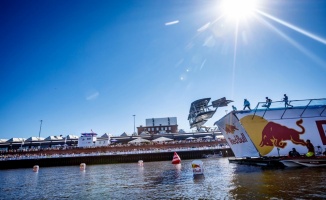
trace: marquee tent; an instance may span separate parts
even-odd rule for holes
[[[45,139],[41,137],[31,137],[25,140],[27,142],[43,141],[45,140]]]
[[[142,138],[139,138],[135,139],[131,141],[127,142],[133,144],[146,143],[150,143],[150,141]]]
[[[173,139],[165,137],[160,137],[151,141],[156,142],[160,142],[173,141]]]

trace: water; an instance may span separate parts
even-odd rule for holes
[[[128,164],[87,165],[86,171],[80,171],[79,166],[56,167],[40,168],[38,173],[33,172],[32,168],[28,169],[0,170],[0,190],[1,194],[0,199],[114,199],[233,199],[326,199],[326,168],[273,169],[263,169],[259,167],[240,165],[228,162],[228,158],[211,158],[202,160],[204,163],[204,177],[195,179],[192,173],[191,164],[192,160],[183,160],[180,168],[173,166],[170,161],[154,162],[144,162],[143,168],[136,163]]]

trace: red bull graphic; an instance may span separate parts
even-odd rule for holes
[[[232,145],[234,145],[242,143],[248,142],[244,134],[242,132],[239,137],[238,135],[237,135],[232,138],[228,137],[228,139]]]
[[[239,135],[234,135],[232,139],[230,136],[227,138],[233,146],[234,145],[242,143],[248,142],[244,134],[242,132],[239,137]],[[235,132],[235,131],[239,130],[236,126],[228,124],[225,124],[225,132],[227,133],[234,134]]]
[[[321,121],[316,121],[317,128],[321,138],[323,145],[326,145],[326,128],[323,128],[326,127],[326,120],[319,120]],[[324,127],[323,126],[324,124]]]
[[[306,143],[302,136],[305,135],[306,130],[303,125],[303,119],[300,119],[295,122],[295,125],[299,128],[291,128],[289,121],[286,124],[286,126],[272,121],[268,121],[262,117],[254,117],[254,119],[252,115],[248,115],[240,119],[241,123],[249,137],[254,144],[260,155],[264,156],[271,153],[275,147],[281,149],[285,149],[289,142],[291,142],[291,145],[295,145],[306,146]]]
[[[287,156],[292,149],[295,148],[302,155],[307,153],[306,141],[310,139],[315,148],[323,148],[326,144],[326,99],[311,99],[299,101],[303,104],[307,102],[306,106],[296,106],[292,108],[284,107],[277,107],[270,109],[261,109],[257,107],[254,112],[235,111],[228,114],[215,123],[219,128],[226,139],[233,152],[236,157],[278,156]]]
[[[229,146],[231,147],[233,152],[236,157],[258,157],[259,155],[257,149],[244,128],[240,122],[238,117],[237,117],[232,113],[231,113],[215,123],[219,128],[227,141]]]
[[[302,145],[302,146],[306,146],[306,144],[304,140],[300,138],[301,135],[305,133],[305,128],[301,125],[303,121],[302,118],[295,123],[301,128],[301,132],[294,129],[290,128],[287,127],[274,122],[268,122],[268,123],[264,128],[262,132],[262,139],[259,145],[260,147],[267,146],[272,146],[280,148],[284,148],[287,144],[286,140],[287,141],[292,141],[293,144]]]
[[[200,165],[196,164],[192,164],[192,168],[200,168]]]
[[[196,175],[203,175],[204,170],[203,167],[203,162],[200,160],[194,160],[192,163],[193,174]]]
[[[236,128],[236,126],[228,124],[225,124],[225,129],[226,133],[230,133],[234,134],[235,131],[240,129]]]

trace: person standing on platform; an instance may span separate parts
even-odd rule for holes
[[[285,104],[285,107],[293,107],[293,106],[289,104],[288,99],[288,97],[285,93],[284,96],[283,100]]]
[[[267,97],[266,98],[266,104],[262,105],[262,107],[264,107],[269,108],[271,104],[272,100]]]
[[[313,144],[311,143],[309,139],[306,141],[306,146],[308,150],[308,153],[305,155],[308,157],[314,157],[315,156],[315,152]]]
[[[251,110],[250,106],[250,102],[246,99],[244,99],[244,107],[243,109],[244,111],[247,107],[250,111]]]

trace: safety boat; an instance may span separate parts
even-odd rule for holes
[[[280,161],[284,166],[289,167],[326,167],[326,157],[324,156],[320,156],[322,157],[310,158],[296,158],[288,159],[288,158],[280,160]]]

